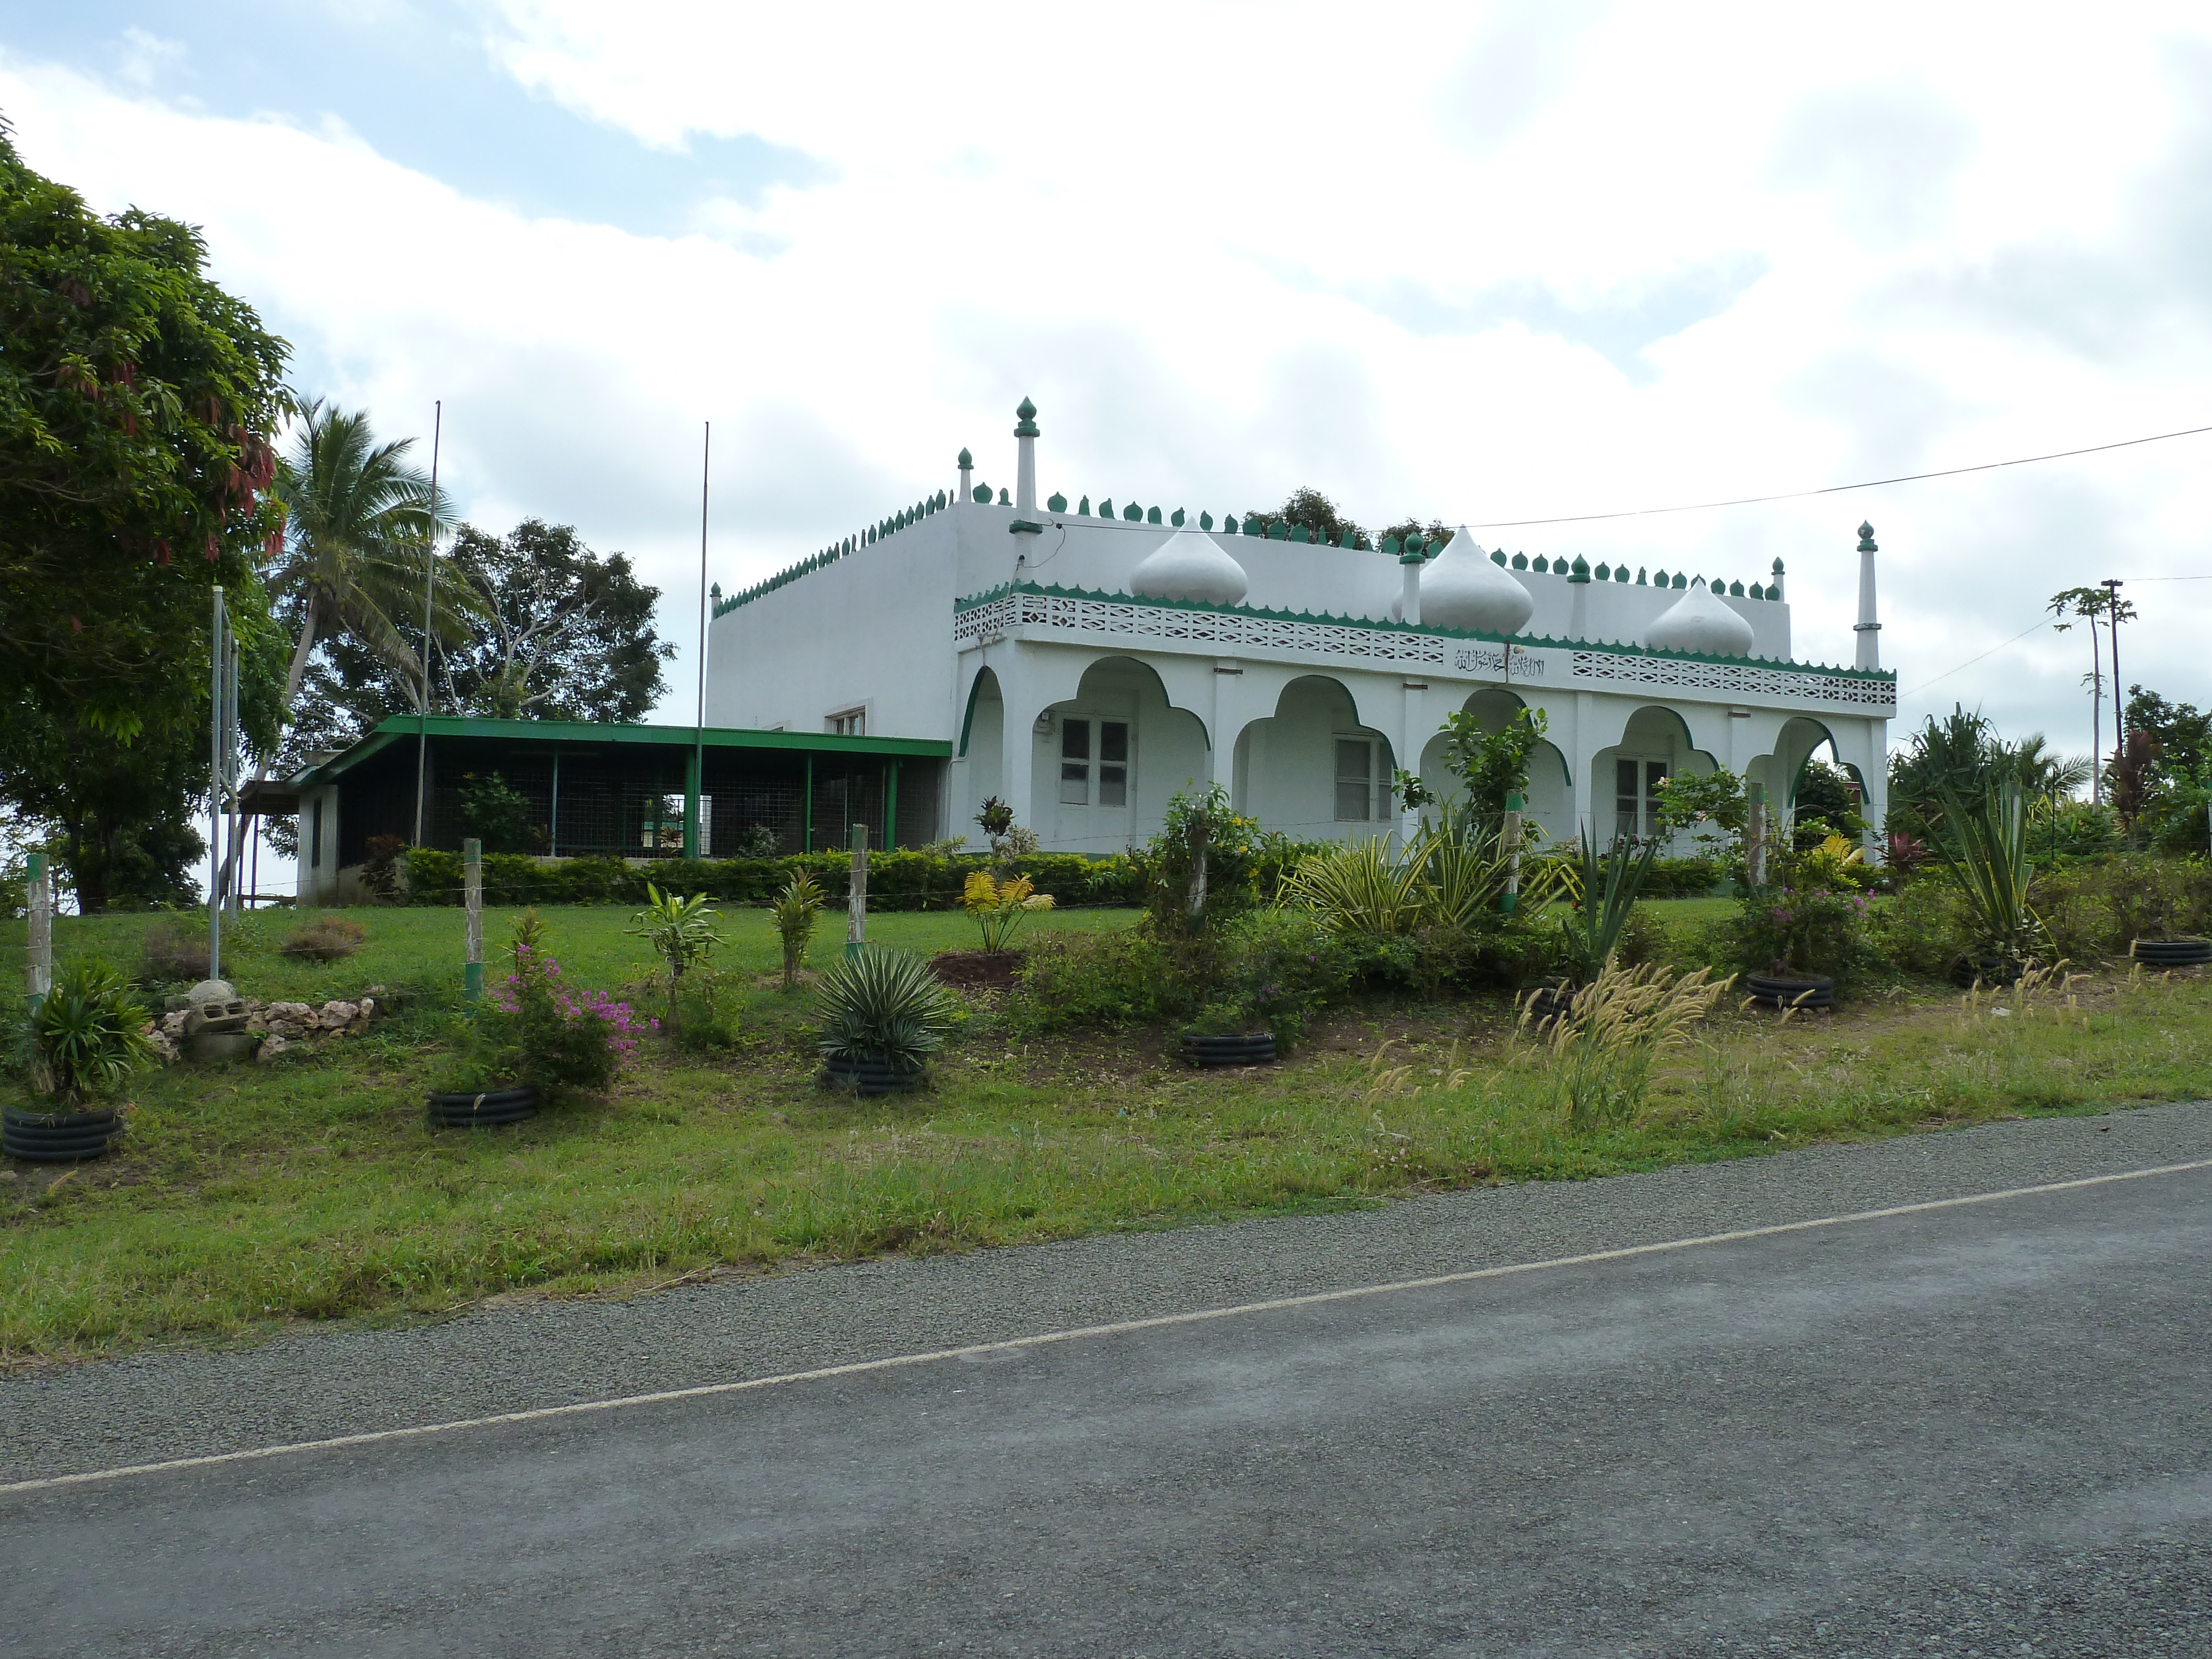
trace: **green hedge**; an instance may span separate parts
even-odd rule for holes
[[[582,858],[544,861],[520,854],[487,854],[483,860],[484,902],[492,905],[641,903],[648,881],[665,891],[707,894],[722,902],[764,902],[797,873],[811,873],[831,901],[842,901],[848,890],[850,854],[825,852],[764,860],[661,860],[637,867],[614,858]],[[967,877],[988,863],[982,856],[946,858],[915,852],[872,853],[867,864],[870,908],[884,910],[957,908]],[[1017,869],[1061,906],[1141,904],[1136,873],[1124,856],[1096,860],[1075,854],[1040,854],[1018,860]],[[459,904],[462,898],[463,862],[459,854],[416,848],[405,855],[410,902],[424,904]]]

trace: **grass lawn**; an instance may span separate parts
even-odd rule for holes
[[[351,911],[369,933],[360,956],[327,967],[289,963],[273,948],[297,916],[266,912],[236,929],[226,966],[246,994],[320,1001],[380,983],[405,994],[400,1014],[370,1035],[258,1066],[167,1068],[133,1082],[130,1136],[117,1155],[76,1169],[14,1164],[0,1179],[0,1361],[17,1364],[106,1352],[150,1340],[245,1338],[293,1320],[443,1311],[497,1291],[619,1292],[715,1269],[969,1246],[1382,1200],[1392,1194],[1500,1181],[1577,1177],[1982,1119],[2212,1093],[2212,983],[2103,975],[2008,1012],[1936,989],[1863,998],[1828,1018],[1723,1013],[1669,1060],[1636,1121],[1571,1133],[1541,1060],[1514,1038],[1509,1000],[1356,1000],[1318,1022],[1304,1049],[1279,1066],[1226,1073],[1185,1070],[1157,1031],[1012,1042],[985,995],[924,1093],[865,1103],[821,1091],[805,1027],[808,1000],[761,984],[747,991],[741,1045],[700,1054],[656,1042],[605,1100],[568,1103],[511,1130],[433,1133],[422,1122],[422,1091],[443,1083],[460,1034],[458,910]],[[544,911],[570,984],[642,992],[651,961],[620,906]],[[147,917],[60,920],[57,950],[134,963]],[[958,914],[875,915],[871,937],[924,951],[973,946],[974,927]],[[727,907],[724,962],[765,978],[779,957],[765,912]],[[1131,912],[1060,911],[1036,919],[1039,929],[1127,925]],[[1657,904],[1672,933],[1726,907],[1697,899]],[[0,964],[20,963],[21,924],[0,924]],[[825,915],[815,955],[826,960],[844,923]],[[488,955],[506,935],[505,915],[487,917]]]

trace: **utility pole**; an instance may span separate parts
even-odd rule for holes
[[[425,587],[422,659],[423,674],[418,714],[417,786],[413,842],[418,847],[423,844],[427,770],[427,720],[432,689],[432,639],[435,541],[437,533],[438,471],[441,436],[442,399],[434,403],[434,441],[429,514],[425,539]]]
[[[711,444],[711,422],[702,422],[702,544],[698,635],[697,698],[695,717],[695,743],[686,837],[685,857],[695,859],[708,856],[711,849],[705,842],[711,833],[711,823],[704,824],[703,714],[708,622],[708,514]]]
[[[2114,670],[2115,738],[2114,754],[2116,764],[2124,755],[2125,742],[2123,684],[2120,675],[2118,635],[2118,626],[2123,618],[2123,604],[2118,591],[2123,585],[2121,579],[2106,579],[2099,584],[2109,592],[2108,619],[2111,630],[2112,651]]]

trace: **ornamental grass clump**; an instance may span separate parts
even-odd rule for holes
[[[1708,969],[1679,975],[1655,963],[1632,969],[1610,963],[1578,991],[1567,1012],[1540,1018],[1535,994],[1522,999],[1519,1032],[1534,1040],[1545,1055],[1570,1127],[1579,1130],[1629,1121],[1640,1111],[1649,1092],[1653,1066],[1660,1055],[1686,1042],[1689,1030],[1707,1017],[1735,980],[1715,980]]]
[[[478,1018],[478,1066],[486,1081],[531,1083],[549,1090],[574,1089],[602,1092],[611,1085],[624,1062],[635,1055],[641,1036],[658,1029],[658,1021],[638,1017],[628,1005],[597,992],[574,993],[564,983],[559,962],[545,949],[545,927],[533,908],[516,921],[509,951],[513,970],[493,991]]]
[[[1029,876],[1015,876],[996,880],[988,871],[977,870],[968,875],[963,892],[963,907],[979,926],[982,951],[994,953],[1006,950],[1018,925],[1031,913],[1053,908],[1052,896],[1035,893]]]
[[[28,1021],[29,1071],[32,1091],[52,1098],[64,1109],[76,1110],[116,1088],[155,1057],[148,1014],[121,972],[94,958],[64,968]]]
[[[769,907],[781,941],[784,988],[794,987],[823,902],[822,889],[811,875],[802,874],[793,877],[778,893]]]
[[[952,994],[937,980],[927,960],[908,951],[865,949],[841,959],[823,975],[817,988],[818,1048],[825,1059],[854,1063],[885,1062],[901,1077],[917,1076],[957,1024],[959,1011]]]

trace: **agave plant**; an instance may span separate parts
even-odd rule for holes
[[[104,963],[92,959],[63,969],[30,1019],[33,1085],[74,1107],[117,1085],[153,1057],[153,1044],[144,1031],[149,1018],[122,975]]]
[[[1612,963],[1620,936],[1656,858],[1659,844],[1656,838],[1644,842],[1639,854],[1627,836],[1616,833],[1603,855],[1586,829],[1580,836],[1577,860],[1562,873],[1577,903],[1576,916],[1565,933],[1570,966],[1578,981],[1595,981]]]
[[[851,1061],[887,1061],[902,1075],[917,1073],[940,1047],[957,1019],[957,1006],[950,992],[936,979],[926,960],[910,952],[870,949],[841,959],[823,975],[817,991],[817,1010],[821,1022],[817,1048],[827,1059]]]
[[[2045,946],[2044,926],[2027,902],[2035,866],[2030,860],[2025,798],[2017,781],[2005,779],[1969,806],[1947,789],[1942,794],[1942,812],[1936,826],[1936,854],[1972,913],[1979,948],[2014,963],[2025,963],[2040,954]]]

